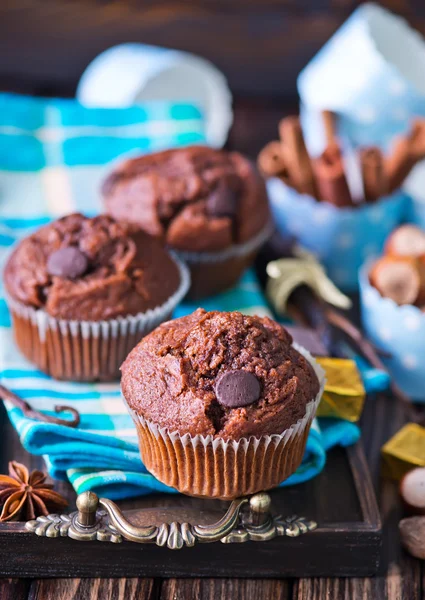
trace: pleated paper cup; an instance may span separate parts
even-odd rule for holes
[[[196,300],[217,294],[230,288],[236,283],[243,273],[253,262],[260,248],[270,236],[273,230],[273,225],[270,221],[259,233],[243,244],[236,244],[222,251],[216,252],[197,252],[175,251],[180,258],[189,266],[191,277],[191,283],[187,298],[191,300]]]
[[[174,105],[180,99],[185,100],[190,99],[195,105],[200,107],[204,118],[205,134],[208,144],[218,148],[224,146],[233,119],[232,106],[232,96],[224,75],[208,60],[186,52],[136,43],[127,43],[109,48],[97,56],[88,66],[80,79],[76,93],[78,99],[83,105],[93,107],[122,108],[154,101],[162,101],[170,104],[170,114],[172,114]],[[176,128],[176,133],[180,133],[178,119],[167,126]],[[176,82],[184,82],[184,85],[176,85]]]
[[[422,35],[413,29],[403,17],[394,14],[375,3],[362,3],[349,17],[299,74],[297,83],[302,105],[301,116],[308,149],[314,154],[321,153],[326,143],[326,137],[320,112],[325,109],[337,112],[340,137],[349,139],[353,146],[377,145],[385,150],[390,148],[395,136],[407,132],[413,118],[425,117],[425,80],[423,76],[425,61],[425,44]]]
[[[307,350],[294,344],[295,348],[310,362],[320,382],[320,390],[316,397],[307,404],[305,415],[285,431],[279,434],[228,440],[218,437],[186,434],[182,435],[161,427],[130,410],[137,429],[142,460],[147,469],[161,482],[187,495],[201,497],[218,498],[227,500],[275,487],[290,476],[301,464],[309,431],[322,395],[325,381],[324,372]]]
[[[175,308],[185,295],[190,285],[190,276],[188,267],[173,254],[171,255],[180,272],[180,285],[176,292],[162,305],[139,314],[102,321],[82,321],[58,319],[49,315],[46,311],[27,306],[9,297],[7,301],[11,313],[14,335],[17,346],[27,359],[33,363],[41,370],[56,379],[85,382],[118,380],[120,376],[119,368],[130,351],[145,335],[170,318]]]
[[[399,190],[388,196],[384,196],[373,203],[367,203],[354,207],[338,207],[326,202],[319,202],[309,195],[299,193],[276,178],[269,178],[267,185],[271,207],[277,228],[282,235],[295,237],[302,246],[314,253],[326,269],[327,273],[339,288],[348,293],[356,292],[358,288],[358,273],[365,260],[375,258],[382,254],[385,242],[391,232],[403,222],[407,209],[408,200],[405,194]]]
[[[377,347],[382,350],[382,360],[387,368],[393,380],[409,398],[416,402],[425,403],[425,313],[419,308],[413,305],[397,305],[392,299],[383,297],[376,288],[371,285],[369,276],[373,263],[368,261],[362,268],[359,275],[360,285],[360,302],[363,327],[369,339]]]

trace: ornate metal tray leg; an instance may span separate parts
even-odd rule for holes
[[[92,492],[84,492],[77,497],[77,511],[67,515],[51,514],[26,523],[26,529],[38,535],[53,538],[68,536],[79,541],[107,541],[117,543],[126,540],[138,543],[154,542],[159,546],[166,546],[171,549],[194,546],[196,542],[205,543],[220,541],[224,543],[255,541],[266,541],[278,536],[289,536],[294,537],[315,529],[317,524],[304,518],[272,516],[270,496],[265,491],[252,496],[233,500],[224,516],[218,519],[216,511],[202,516],[212,523],[193,525],[187,518],[196,516],[181,508],[166,509],[156,508],[122,512],[116,504],[109,499],[99,498]]]

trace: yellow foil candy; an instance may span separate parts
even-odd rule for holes
[[[389,478],[399,480],[410,470],[414,467],[420,466],[425,467],[425,428],[415,423],[408,423],[393,436],[381,449],[382,461],[382,475]]]
[[[339,291],[339,290],[327,276],[325,270],[314,255],[298,245],[293,248],[294,258],[282,258],[268,263],[267,268],[268,279],[266,292],[277,312],[285,313],[289,298],[294,290],[302,284],[307,285],[322,299],[335,306],[346,309],[351,307],[352,303],[350,299]]]
[[[365,391],[357,366],[353,360],[322,357],[316,357],[316,361],[322,366],[326,373],[326,383],[322,399],[317,412],[317,416],[322,417],[338,417],[353,422],[358,421],[362,412],[365,399]]]

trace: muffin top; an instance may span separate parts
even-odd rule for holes
[[[257,234],[268,222],[270,218],[267,196],[264,183],[253,164],[238,153],[222,151],[200,146],[194,146],[182,149],[174,149],[148,155],[126,161],[113,171],[105,181],[102,189],[106,211],[119,220],[135,222],[150,234],[160,237],[170,246],[179,250],[198,252],[215,252],[245,242]]]
[[[180,277],[178,267],[158,241],[134,226],[116,222],[112,217],[105,215],[89,218],[79,214],[71,214],[48,224],[20,242],[5,266],[4,279],[6,289],[11,298],[25,305],[44,310],[53,317],[70,320],[97,321],[136,314],[161,305],[178,289]]]
[[[134,412],[152,422],[173,432],[219,436],[225,439],[235,439],[266,434],[280,434],[305,415],[307,404],[316,397],[320,384],[310,363],[292,345],[292,338],[284,328],[270,319],[243,315],[238,312],[209,312],[199,309],[190,315],[162,324],[136,346],[122,365],[122,390],[127,403]]]

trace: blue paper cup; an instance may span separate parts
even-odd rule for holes
[[[399,306],[392,300],[384,297],[369,283],[370,261],[361,269],[359,278],[360,290],[360,297],[363,327],[368,337],[375,345],[391,355],[382,359],[398,386],[414,401],[425,403],[425,314],[417,307],[410,305]]]
[[[169,102],[190,101],[201,108],[205,119],[205,132],[208,143],[215,148],[223,146],[233,119],[232,106],[232,96],[225,77],[211,62],[198,56],[185,52],[136,43],[127,43],[109,48],[97,56],[84,71],[77,88],[77,98],[83,105],[91,107],[125,107],[157,100],[164,100]]]
[[[274,220],[279,231],[284,235],[294,236],[300,244],[315,254],[325,267],[330,278],[344,291],[350,292],[358,290],[358,272],[365,260],[379,256],[382,252],[386,238],[404,220],[407,198],[403,193],[399,192],[383,197],[377,202],[354,208],[338,208],[326,202],[318,202],[310,196],[300,194],[277,179],[272,177],[267,183]]]
[[[407,207],[406,218],[409,223],[412,223],[425,230],[425,200],[418,197],[414,198],[410,196],[408,199]]]
[[[425,44],[421,35],[409,26],[404,19],[373,3],[365,3],[360,6],[311,60],[298,76],[298,87],[303,107],[302,114],[303,126],[310,151],[320,152],[325,144],[320,112],[325,109],[335,111],[339,118],[340,134],[349,139],[352,145],[378,145],[386,150],[391,144],[395,135],[404,132],[409,128],[412,117],[425,115]]]
[[[396,135],[407,133],[414,117],[425,117],[425,43],[423,37],[401,17],[374,3],[365,3],[358,7],[301,72],[298,78],[298,88],[301,100],[301,119],[306,143],[311,155],[319,155],[327,144],[321,111],[326,109],[336,112],[338,119],[339,137],[344,144],[351,148],[362,146],[377,145],[388,153]],[[407,179],[402,188],[413,198],[411,220],[421,226],[425,226],[425,161],[423,161]]]

